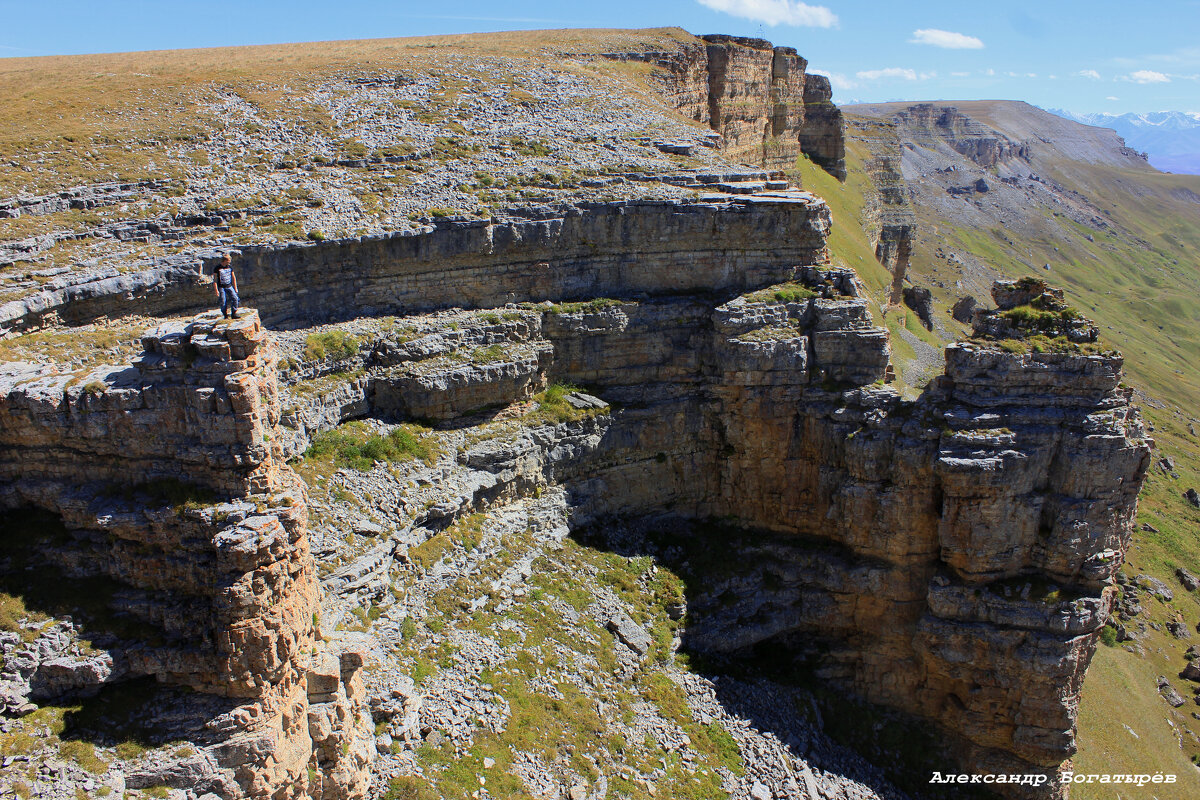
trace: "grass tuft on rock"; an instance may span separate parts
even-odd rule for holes
[[[436,458],[436,449],[423,438],[424,429],[407,423],[384,434],[371,433],[362,423],[349,423],[336,429],[317,434],[304,454],[305,461],[327,462],[334,468],[348,468],[360,471],[368,471],[373,468],[376,462],[395,463],[419,460],[431,465]]]
[[[358,339],[352,335],[340,330],[335,330],[311,334],[306,337],[303,353],[304,358],[309,361],[340,360],[356,355],[360,344]]]
[[[817,297],[818,293],[807,287],[793,282],[788,282],[751,293],[745,296],[747,301],[759,303],[780,302],[800,302]]]
[[[555,424],[575,421],[595,414],[595,409],[577,409],[567,401],[567,396],[573,393],[583,391],[580,387],[564,383],[552,383],[542,392],[534,396],[534,400],[538,403],[537,408],[525,418],[531,424],[549,423]]]

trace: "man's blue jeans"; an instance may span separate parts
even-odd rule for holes
[[[221,311],[224,316],[236,315],[238,310],[239,298],[236,289],[231,288],[220,288],[219,290]]]

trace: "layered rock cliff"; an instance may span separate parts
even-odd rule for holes
[[[912,106],[895,114],[895,121],[920,143],[926,145],[946,143],[954,150],[985,169],[1014,158],[1028,159],[1031,146],[1030,142],[1017,142],[962,113],[956,107],[940,106],[926,103]]]
[[[275,435],[279,419],[276,352],[254,313],[231,323],[211,314],[185,326],[166,326],[147,333],[141,359],[123,367],[102,367],[86,375],[48,374],[42,365],[5,363],[0,391],[0,502],[7,509],[39,509],[60,518],[63,534],[41,525],[6,521],[12,546],[32,550],[31,564],[55,564],[61,575],[36,578],[103,589],[87,601],[96,609],[81,621],[86,637],[108,643],[102,672],[79,670],[51,698],[152,676],[161,684],[225,698],[216,715],[184,734],[207,745],[206,754],[182,772],[191,788],[227,796],[306,797],[310,765],[323,767],[330,760],[314,752],[310,728],[320,728],[321,702],[335,702],[342,716],[362,716],[362,698],[355,695],[354,671],[362,664],[346,653],[325,698],[316,698],[310,665],[316,656],[317,589],[307,538],[306,488],[283,460]],[[362,796],[362,762],[337,791],[313,789],[312,797]],[[53,665],[36,665],[26,679],[35,687]],[[144,777],[143,787],[172,781],[170,774]],[[26,691],[18,684],[9,686],[9,697],[19,700]]]
[[[678,52],[608,53],[609,58],[651,61],[664,69],[662,92],[682,115],[707,125],[722,136],[722,148],[732,159],[780,170],[790,170],[801,153],[840,179],[846,178],[843,114],[832,101],[832,90],[828,77],[807,73],[808,62],[792,48],[775,46],[762,39],[715,34],[702,37],[703,46],[685,44]]]
[[[125,671],[236,699],[230,744],[213,745],[226,790],[256,796],[361,796],[372,751],[356,721],[365,700],[353,674],[362,656],[313,650],[316,596],[305,530],[305,492],[281,456],[302,451],[314,434],[352,418],[468,420],[477,408],[521,403],[553,381],[586,384],[600,400],[587,447],[562,447],[548,430],[550,457],[527,461],[507,483],[472,478],[466,501],[398,505],[396,523],[414,531],[448,523],[478,506],[508,503],[543,485],[562,485],[574,527],[648,517],[723,518],[759,536],[725,542],[752,566],[734,577],[717,574],[691,598],[685,644],[695,650],[737,655],[770,641],[812,661],[821,680],[940,727],[965,765],[1053,774],[1073,750],[1072,730],[1080,683],[1111,603],[1109,584],[1126,548],[1149,450],[1127,390],[1119,388],[1121,357],[1098,351],[1001,348],[987,338],[947,348],[947,372],[916,401],[905,401],[883,384],[890,349],[852,272],[820,269],[829,211],[811,195],[797,193],[712,204],[602,206],[516,230],[447,223],[419,241],[343,242],[247,258],[243,282],[259,281],[281,321],[459,304],[527,303],[426,324],[416,318],[356,347],[347,360],[303,366],[281,418],[274,347],[253,316],[227,325],[211,317],[146,336],[144,358],[123,370],[39,380],[28,367],[9,365],[3,397],[3,503],[10,508],[39,507],[61,516],[74,538],[62,560],[76,570],[99,569],[131,590],[165,645],[125,647]],[[145,493],[168,480],[211,493],[177,507],[147,512]],[[507,459],[465,451],[461,463],[480,474],[512,469]],[[177,309],[193,304],[196,290],[185,284],[156,301]],[[980,335],[1023,336],[980,312]],[[301,278],[323,283],[306,294],[284,291]],[[597,298],[604,301],[554,305],[547,297]],[[113,498],[113,483],[135,487],[128,499]],[[996,299],[1024,308],[1017,289]],[[393,558],[373,562],[385,577]]]
[[[851,116],[847,123],[847,135],[865,146],[870,157],[865,166],[874,191],[867,199],[862,227],[875,235],[875,254],[878,261],[892,273],[892,286],[888,302],[896,306],[901,302],[905,279],[916,236],[917,223],[909,201],[901,164],[901,142],[894,122]]]
[[[879,705],[936,734],[940,751],[972,771],[1043,773],[1049,781],[1028,796],[1056,797],[1059,766],[1071,755],[1080,684],[1111,605],[1111,581],[1125,553],[1150,449],[1115,354],[1095,346],[1095,333],[1041,283],[999,287],[996,312],[976,312],[975,338],[946,348],[946,373],[911,401],[886,386],[891,348],[854,273],[828,267],[829,207],[804,191],[760,191],[669,200],[546,204],[480,220],[430,221],[414,231],[235,249],[238,281],[260,311],[228,323],[208,311],[213,250],[193,251],[142,269],[49,283],[3,307],[4,331],[96,322],[127,313],[199,315],[148,331],[135,362],[85,370],[9,361],[0,368],[0,504],[13,539],[72,580],[103,579],[98,611],[77,621],[101,652],[66,663],[6,646],[1,700],[13,714],[145,678],[194,691],[181,704],[198,711],[185,737],[201,750],[159,770],[129,769],[125,786],[169,785],[228,797],[353,799],[381,795],[379,780],[414,776],[418,742],[466,764],[474,742],[530,720],[500,695],[503,639],[524,641],[513,618],[475,624],[471,646],[424,653],[398,674],[407,613],[376,627],[380,608],[482,609],[504,605],[549,562],[544,555],[503,562],[504,548],[576,535],[650,555],[694,575],[681,595],[651,589],[654,567],[628,582],[683,619],[679,641],[657,641],[610,596],[560,607],[581,642],[594,635],[580,610],[600,606],[620,654],[585,655],[631,684],[646,653],[674,646],[732,661],[771,646],[832,691]],[[794,51],[757,40],[712,36],[667,52],[606,53],[658,63],[674,108],[719,133],[729,157],[786,168],[801,153],[844,177],[842,122],[827,85]],[[910,235],[890,128],[862,123],[857,130],[876,156],[878,255],[901,283]],[[932,136],[947,130],[980,165],[1022,156],[1021,150],[948,114],[927,117]],[[777,796],[862,797],[862,791],[804,767],[775,781]],[[462,709],[444,686],[417,687],[434,658],[474,669]],[[310,457],[330,440],[352,455],[306,485],[285,459]],[[609,686],[586,730],[595,741],[617,728],[622,687]],[[577,783],[551,790],[529,761],[503,765],[529,794],[579,796]],[[739,796],[769,791],[726,767],[720,786]],[[538,691],[582,717],[570,686],[542,682]],[[566,748],[558,760],[595,781],[608,780],[598,757],[588,767]],[[421,552],[455,536],[465,556],[454,563]],[[386,435],[423,454],[402,467],[390,461]],[[470,716],[448,746],[433,722]],[[341,530],[350,504],[379,519]],[[708,722],[677,739],[679,752],[713,731]],[[716,174],[690,172],[681,186],[721,185]],[[490,573],[478,564],[486,540],[500,564]],[[668,548],[650,534],[663,528],[684,533]],[[16,581],[25,564],[4,561],[0,576]],[[308,345],[340,332],[336,353]],[[438,592],[396,579],[420,572]],[[543,679],[527,657],[519,681]],[[309,505],[319,481],[328,502]]]

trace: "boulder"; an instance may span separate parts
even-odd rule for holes
[[[932,313],[932,296],[930,290],[922,287],[903,287],[903,299],[905,304],[916,313],[918,317],[926,328],[931,330],[933,326]]]
[[[1182,695],[1170,684],[1164,676],[1159,676],[1158,681],[1158,688],[1160,693],[1163,697],[1172,707],[1177,708],[1181,706],[1186,702]]]
[[[1145,574],[1139,574],[1135,579],[1135,584],[1146,591],[1164,601],[1168,602],[1173,600],[1173,592],[1161,581]]]
[[[357,535],[373,537],[379,536],[384,533],[384,528],[377,523],[371,520],[363,518],[359,518],[354,520],[351,526],[352,531]]]
[[[311,665],[307,673],[307,690],[310,702],[320,702],[337,692],[341,677],[341,671],[338,657],[326,650],[320,650],[313,656]]]
[[[1176,621],[1172,621],[1167,623],[1166,624],[1166,628],[1171,635],[1178,639],[1187,639],[1191,637],[1191,634],[1187,627],[1184,623]]]
[[[60,697],[70,694],[88,694],[96,692],[113,674],[113,660],[110,654],[103,653],[89,657],[59,657],[49,659],[41,663],[30,682],[30,695],[35,701]]]
[[[1063,290],[1052,286],[1043,280],[1029,277],[1016,281],[1001,280],[994,283],[992,291],[993,299],[1000,310],[1006,310],[1037,302],[1047,308],[1066,308]]]
[[[618,614],[611,617],[606,624],[607,629],[615,634],[617,638],[639,656],[643,656],[651,650],[652,640],[645,630],[624,614]]]
[[[979,306],[978,302],[972,295],[966,295],[955,302],[951,310],[951,314],[952,318],[961,323],[968,324],[971,322],[974,312]]]
[[[1179,567],[1176,571],[1176,575],[1186,590],[1193,591],[1200,587],[1200,578],[1191,573],[1185,567]]]

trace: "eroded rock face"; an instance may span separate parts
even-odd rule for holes
[[[807,73],[808,62],[791,47],[778,47],[763,39],[716,34],[702,36],[703,46],[685,45],[676,53],[606,53],[608,58],[647,60],[663,68],[666,76],[661,90],[674,107],[685,116],[708,125],[722,137],[723,147],[732,159],[779,170],[791,169],[802,152],[842,181],[846,178],[844,121],[840,110],[832,101],[832,89],[827,77]]]
[[[246,246],[233,263],[243,287],[252,286],[266,324],[289,327],[364,315],[409,314],[449,307],[493,308],[515,301],[553,301],[692,291],[743,291],[777,281],[782,268],[822,261],[831,218],[826,203],[807,192],[731,197],[706,202],[658,201],[607,203],[536,209],[537,219],[437,223],[418,233],[408,232],[294,246]],[[153,269],[63,286],[0,306],[0,331],[23,330],[55,317],[74,324],[129,313],[131,298],[144,314],[194,313],[212,305],[211,273],[220,255],[199,261],[194,256]]]
[[[966,115],[951,106],[941,106],[925,103],[911,106],[895,115],[895,120],[909,131],[922,143],[944,142],[957,152],[985,169],[1014,158],[1027,158],[1030,146],[1029,142],[1016,142]]]
[[[373,241],[305,248],[265,273],[283,298],[283,275],[321,274],[376,309],[442,305],[452,286],[475,305],[501,296],[513,304],[431,333],[384,332],[312,379],[346,376],[285,415],[280,410],[275,348],[253,316],[228,326],[210,316],[147,336],[141,363],[76,384],[34,381],[21,365],[7,366],[0,410],[0,502],[53,510],[77,536],[60,558],[71,570],[103,569],[133,591],[124,601],[162,632],[164,645],[128,648],[123,669],[237,701],[221,722],[226,737],[206,751],[230,784],[251,797],[369,797],[366,774],[376,748],[354,649],[315,640],[317,601],[306,531],[306,493],[282,458],[304,448],[309,436],[351,416],[429,414],[455,419],[481,403],[517,403],[550,380],[587,385],[608,410],[575,426],[545,426],[512,445],[486,441],[462,451],[458,466],[471,473],[461,502],[416,510],[425,521],[450,520],[474,504],[502,503],[549,483],[565,486],[573,526],[647,515],[732,519],[757,535],[737,553],[753,567],[688,600],[690,646],[730,654],[773,641],[804,654],[820,643],[816,674],[833,685],[940,726],[967,764],[1052,773],[1071,754],[1079,686],[1112,601],[1106,586],[1123,558],[1149,453],[1139,418],[1120,382],[1121,357],[1113,353],[1009,351],[984,339],[947,348],[947,373],[914,402],[883,386],[891,351],[852,272],[821,268],[829,210],[808,195],[712,204],[604,207],[596,213],[613,236],[591,256],[557,254],[553,242],[582,244],[586,220],[550,220],[529,239],[489,250],[479,243],[488,226],[453,227],[374,266],[362,281],[339,264],[371,263],[382,245]],[[185,479],[223,499],[149,509],[136,490],[127,501],[82,476],[135,485]],[[395,558],[387,541],[362,572],[332,573],[326,583],[352,591]],[[621,300],[540,305],[554,292],[607,294],[623,289]],[[304,298],[280,315],[317,315],[323,308]],[[768,247],[781,229],[796,233],[784,249]],[[336,320],[348,306],[333,302],[322,313]],[[664,215],[670,237],[650,236]],[[186,634],[195,647],[172,645]]]
[[[307,670],[312,656],[317,595],[314,566],[308,549],[306,487],[285,463],[273,435],[279,420],[276,354],[254,311],[233,322],[221,322],[214,311],[185,326],[148,333],[143,358],[131,367],[98,370],[78,387],[69,375],[33,380],[23,364],[7,364],[0,396],[4,424],[0,439],[0,501],[8,508],[37,507],[60,516],[71,537],[36,545],[70,577],[100,577],[119,587],[109,598],[110,611],[137,623],[140,634],[118,639],[110,656],[47,659],[31,677],[34,697],[55,697],[113,680],[152,676],[160,682],[229,698],[228,711],[208,725],[218,736],[196,763],[147,776],[145,785],[199,786],[195,772],[200,768],[223,793],[277,798],[305,796],[313,747],[308,722]],[[339,764],[337,776],[318,771],[326,785],[348,785],[363,781],[366,771],[357,763],[353,771]],[[330,788],[321,797],[363,797],[363,791],[338,794]],[[353,668],[345,667],[342,679],[353,687]],[[339,702],[354,709],[352,688]]]
[[[832,88],[828,77],[821,75],[810,75],[806,78],[804,94],[805,119],[799,133],[801,151],[840,180],[844,181],[847,175],[845,163],[845,127],[842,112],[832,100]]]
[[[875,233],[875,257],[893,276],[889,302],[894,305],[901,303],[905,280],[917,228],[916,222],[901,169],[901,141],[894,122],[851,116],[846,124],[846,135],[866,148],[870,156],[864,164],[873,190],[865,195],[863,228]]]
[[[947,372],[918,401],[908,403],[880,384],[890,359],[886,333],[875,326],[851,273],[806,269],[794,276],[813,296],[748,295],[714,307],[696,296],[518,313],[506,330],[522,343],[550,342],[545,378],[585,384],[622,408],[598,427],[599,439],[575,454],[548,441],[535,446],[561,451],[550,479],[568,486],[576,525],[667,513],[696,518],[731,518],[762,534],[753,544],[708,542],[698,546],[730,548],[749,573],[716,580],[689,603],[689,647],[736,654],[766,641],[780,641],[800,652],[820,641],[819,676],[860,695],[943,726],[966,763],[1052,774],[1074,750],[1073,728],[1081,680],[1111,606],[1109,584],[1129,543],[1139,487],[1149,462],[1149,447],[1128,390],[1120,388],[1121,358],[1113,353],[1009,351],[983,340],[947,348]],[[498,474],[520,462],[530,485],[541,467],[524,452],[500,458],[494,447],[466,454],[464,465]],[[453,331],[470,343],[495,332],[493,324]],[[387,369],[368,369],[368,380],[388,381]]]

